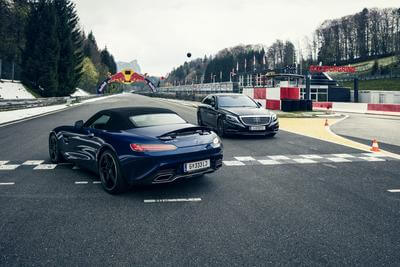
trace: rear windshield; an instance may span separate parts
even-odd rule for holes
[[[181,124],[186,123],[186,121],[176,114],[172,113],[163,113],[161,114],[149,114],[132,116],[129,118],[136,127],[143,127],[156,126],[172,124]]]

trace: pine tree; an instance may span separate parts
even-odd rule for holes
[[[101,63],[100,53],[98,48],[97,43],[94,36],[93,32],[90,32],[86,39],[85,38],[84,44],[83,53],[85,57],[89,57],[93,63],[96,67],[100,65]]]
[[[57,94],[59,96],[67,96],[74,92],[78,84],[82,74],[82,65],[83,55],[81,51],[81,44],[80,31],[78,27],[78,17],[75,10],[75,5],[69,0],[55,0],[54,4],[58,20],[57,26],[58,38],[60,45],[60,55],[58,59],[58,76],[59,88]]]
[[[23,81],[43,96],[48,97],[57,95],[58,85],[58,70],[59,44],[56,29],[57,31],[57,24],[56,11],[53,5],[48,0],[39,0],[39,1],[31,3],[31,9],[26,30],[26,45],[23,54]]]
[[[101,51],[100,55],[101,61],[102,64],[108,67],[109,72],[113,74],[116,73],[117,67],[114,59],[112,55],[108,52],[107,47],[105,49]]]

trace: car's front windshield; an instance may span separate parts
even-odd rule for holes
[[[158,126],[172,124],[181,124],[186,123],[186,121],[176,114],[172,113],[163,113],[159,114],[149,114],[132,116],[129,118],[135,126],[140,128],[141,127]]]
[[[223,96],[218,98],[218,106],[221,107],[253,107],[253,108],[257,107],[257,104],[247,96],[239,95],[237,96],[234,95],[230,96]]]

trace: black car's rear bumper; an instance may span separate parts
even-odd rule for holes
[[[265,130],[261,131],[254,131],[250,130],[250,126],[243,125],[239,124],[235,124],[228,122],[225,121],[225,133],[229,134],[248,135],[266,135],[270,134],[277,133],[279,129],[279,122],[280,121],[276,120],[267,125],[256,125],[259,126],[265,126],[266,128]]]

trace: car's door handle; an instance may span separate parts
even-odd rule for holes
[[[94,133],[89,133],[88,136],[89,138],[93,138],[95,136]]]

